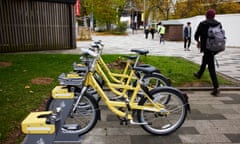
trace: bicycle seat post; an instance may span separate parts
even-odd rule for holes
[[[146,55],[150,52],[147,50],[143,50],[135,49],[131,49],[131,52],[134,52],[138,54],[137,58],[135,62],[134,67],[136,67],[140,58],[140,55]]]
[[[140,57],[139,53],[136,59],[133,67],[136,67],[140,58]]]

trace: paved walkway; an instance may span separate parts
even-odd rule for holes
[[[98,122],[96,127],[89,133],[83,136],[82,138],[81,144],[194,144],[240,144],[240,96],[239,91],[223,91],[219,97],[214,97],[210,95],[208,91],[188,91],[189,100],[190,102],[192,111],[191,111],[182,127],[178,129],[175,133],[167,136],[155,136],[151,135],[146,132],[139,126],[127,125],[129,126],[122,126],[117,118],[103,105],[101,105],[101,112],[102,120]]]

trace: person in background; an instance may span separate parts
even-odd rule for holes
[[[151,27],[150,32],[152,36],[152,39],[154,39],[155,29],[154,27]]]
[[[145,38],[148,39],[149,29],[149,27],[147,26],[144,31],[145,35]]]
[[[190,51],[191,39],[191,35],[192,31],[191,24],[190,22],[187,22],[187,26],[184,27],[184,48],[185,52],[186,50]]]
[[[220,24],[222,24],[213,18],[215,18],[215,10],[213,9],[209,9],[206,14],[206,20],[202,21],[198,26],[194,36],[194,38],[197,42],[197,47],[200,48],[200,52],[203,52],[202,62],[200,68],[198,72],[194,73],[194,76],[199,79],[200,79],[205,70],[207,64],[208,66],[209,73],[212,81],[213,86],[213,90],[211,93],[212,95],[217,96],[220,94],[219,85],[216,73],[214,61],[215,59],[214,57],[215,53],[210,51],[206,49],[206,42],[208,34],[208,30],[210,26],[216,26]]]
[[[135,34],[133,33],[138,31],[137,30],[136,23],[132,23],[131,26],[132,30],[132,34]]]
[[[161,21],[158,25],[160,26],[158,26],[158,30],[160,37],[160,45],[163,41],[163,45],[165,43],[164,38],[165,32],[165,28],[162,24]]]

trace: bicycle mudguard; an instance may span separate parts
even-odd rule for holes
[[[166,86],[171,86],[171,80],[160,73],[154,73],[156,72],[153,73],[144,75],[143,79],[144,79],[148,77],[155,77],[160,79],[166,83]]]
[[[166,87],[159,87],[155,88],[150,91],[150,95],[156,91],[161,90],[162,88],[162,90],[166,89],[172,92],[177,94],[177,95],[181,96],[181,97],[185,103],[184,107],[185,105],[188,111],[190,111],[190,105],[188,101],[188,97],[186,93],[184,93],[180,90],[176,88],[168,86],[164,86]]]

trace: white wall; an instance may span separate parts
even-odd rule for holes
[[[227,41],[226,40],[226,45],[229,47],[240,47],[240,37],[239,39],[240,33],[240,14],[226,14],[224,15],[217,15],[216,14],[215,19],[221,22],[226,33]],[[205,20],[205,16],[197,16],[193,17],[184,19],[180,19],[176,20],[185,25],[188,21],[192,23],[191,24],[193,31],[193,35],[194,37],[194,34],[198,25],[201,21]],[[194,38],[192,36],[192,38],[193,40]],[[194,40],[192,41],[195,42]],[[174,21],[176,21],[175,19]]]

